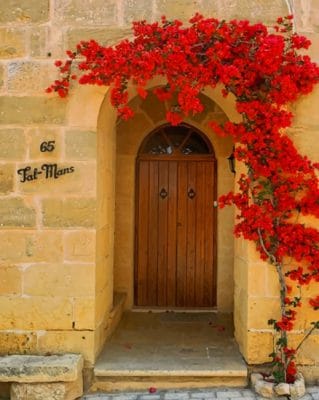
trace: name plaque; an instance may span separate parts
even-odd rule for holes
[[[26,167],[18,169],[17,173],[20,177],[20,181],[21,183],[38,180],[41,176],[44,179],[57,179],[62,176],[68,174],[73,173],[75,170],[74,166],[64,167],[59,167],[57,163],[45,163],[38,167],[26,166]],[[55,140],[50,140],[48,141],[44,141],[41,143],[39,148],[40,152],[51,152],[55,150]]]
[[[62,176],[68,174],[72,173],[76,170],[73,166],[61,168],[55,163],[49,164],[45,163],[40,168],[36,167],[32,168],[31,166],[27,166],[16,171],[20,177],[20,182],[24,182],[37,180],[41,176],[43,175],[44,179],[57,179]]]

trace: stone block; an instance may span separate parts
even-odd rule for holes
[[[202,6],[205,11],[205,14],[209,13],[209,15],[217,18],[229,20],[234,19],[246,19],[252,22],[262,22],[267,24],[273,26],[279,16],[284,16],[289,14],[289,9],[285,0],[274,0],[270,2],[267,0],[254,0],[254,3],[250,0],[219,0],[212,2],[209,0],[202,0]]]
[[[63,139],[63,134],[59,128],[52,128],[43,127],[39,128],[34,128],[28,129],[26,135],[28,143],[29,151],[29,160],[41,160],[49,162],[56,161],[61,159],[64,148]],[[41,144],[44,142],[48,142],[53,140],[54,150],[52,151],[48,151],[42,152],[40,149]]]
[[[36,353],[37,343],[37,337],[36,333],[32,332],[24,332],[0,331],[0,354],[3,355],[20,354],[25,352],[30,353]]]
[[[94,227],[95,223],[96,205],[94,198],[67,198],[63,200],[59,199],[55,199],[43,199],[43,225],[46,227],[57,227],[61,228],[80,227],[88,227],[86,228]]]
[[[13,61],[8,64],[7,71],[7,87],[9,92],[16,92],[20,94],[40,93],[44,93],[46,87],[47,87],[56,79],[58,74],[56,68],[51,61],[47,62],[21,61]]]
[[[39,265],[31,265],[24,270],[23,277],[23,294],[30,296],[68,296],[77,297],[94,295],[94,264],[43,264]]]
[[[24,160],[26,153],[26,144],[25,137],[24,133],[22,129],[0,129],[0,158],[8,160]]]
[[[77,381],[71,382],[42,383],[13,383],[11,386],[11,400],[73,400],[77,398],[83,394],[83,384],[82,379],[78,379]]]
[[[38,26],[34,28],[30,28],[30,56],[36,58],[44,58],[48,59],[48,54],[51,53],[49,46],[48,40],[50,33],[49,27],[47,26]]]
[[[57,354],[62,354],[66,352],[76,353],[80,353],[84,356],[85,361],[91,364],[94,363],[95,358],[94,351],[94,331],[88,330],[84,331],[68,330],[58,330],[54,331],[50,331],[44,332],[38,338],[38,352],[44,353],[51,352]]]
[[[29,383],[67,382],[73,382],[82,376],[83,360],[82,356],[78,354],[66,354],[62,355],[52,355],[48,356],[30,355],[19,355],[5,356],[0,359],[0,382],[6,382]]]
[[[125,28],[94,28],[72,27],[68,29],[64,40],[66,49],[74,49],[78,43],[82,40],[86,40],[95,39],[98,43],[109,46],[113,45],[126,38],[132,36],[132,32],[130,28],[123,29]]]
[[[60,124],[64,122],[65,116],[66,100],[59,98],[46,96],[42,97],[37,97],[25,96],[21,97],[9,96],[4,96],[0,97],[0,123],[3,124],[24,124],[22,125],[47,123],[50,124]]]
[[[7,263],[21,263],[44,262],[59,262],[63,260],[63,252],[62,233],[58,231],[31,231],[11,230],[7,231],[0,231],[0,261]]]
[[[0,295],[14,295],[21,294],[22,282],[22,276],[20,268],[16,266],[10,265],[6,265],[0,264]]]
[[[14,179],[15,173],[13,164],[2,164],[0,167],[0,194],[7,194],[14,191]]]
[[[74,298],[73,303],[74,328],[78,330],[95,330],[95,297],[77,297],[79,298]],[[81,296],[86,295],[86,293],[82,293]]]
[[[271,361],[269,355],[273,350],[273,336],[271,332],[253,332],[247,331],[243,334],[246,336],[247,344],[246,350],[247,354],[243,354],[246,360],[250,364],[256,364],[265,363]]]
[[[41,193],[45,194],[49,193],[72,194],[85,194],[86,196],[95,194],[96,182],[96,166],[95,162],[80,162],[66,161],[62,163],[52,160],[45,161],[34,163],[25,163],[17,165],[17,187],[20,193]]]
[[[49,17],[49,0],[30,0],[22,2],[18,0],[8,0],[0,3],[0,22],[1,24],[14,22],[19,23],[26,23],[43,22],[48,21]]]
[[[27,205],[25,201],[21,198],[15,197],[6,198],[0,199],[0,227],[31,227],[35,226],[36,220],[36,213],[34,208]]]
[[[210,16],[215,16],[218,10],[218,5],[216,1],[213,2],[208,0],[208,2],[204,0],[204,2],[200,0],[179,0],[172,2],[169,0],[156,0],[156,8],[155,19],[159,20],[162,15],[164,15],[170,20],[178,19],[183,21],[187,21],[198,12],[205,13],[207,16],[208,12]]]
[[[268,320],[271,319],[279,319],[280,315],[280,308],[279,299],[273,298],[252,298],[254,297],[248,299],[248,329],[269,329]]]
[[[84,231],[80,231],[64,232],[64,256],[66,261],[77,262],[93,262],[95,259],[95,254],[96,250],[95,245],[95,231]]]
[[[117,11],[116,0],[108,0],[107,2],[103,0],[95,0],[93,3],[89,0],[56,0],[54,6],[54,22],[61,24],[71,23],[81,25],[117,25]]]
[[[0,91],[3,88],[4,84],[4,76],[5,70],[3,65],[0,65]]]
[[[1,324],[2,329],[32,330],[61,329],[72,329],[72,300],[64,297],[28,297],[0,296]]]
[[[13,58],[24,57],[26,54],[26,44],[27,39],[25,30],[16,28],[0,28],[0,58],[6,59]],[[5,7],[7,2],[0,2]]]
[[[306,96],[302,96],[293,106],[293,111],[295,116],[293,121],[295,126],[310,128],[315,129],[319,126],[319,115],[317,112],[318,103],[319,99],[319,88],[315,87],[312,93]]]
[[[150,21],[154,19],[153,12],[151,2],[148,0],[124,0],[123,5],[124,17],[123,17],[125,25],[131,25],[133,21],[140,20],[144,20]]]
[[[96,159],[97,154],[96,141],[96,132],[92,131],[71,130],[65,132],[65,153],[66,157],[70,160],[81,160]]]

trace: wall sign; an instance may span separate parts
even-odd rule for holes
[[[59,167],[57,163],[44,163],[39,167],[35,167],[27,166],[23,168],[18,169],[17,173],[20,177],[20,182],[25,183],[23,182],[34,181],[42,177],[45,179],[57,179],[62,176],[68,174],[73,173],[75,170],[74,166],[64,167],[63,168]],[[40,145],[40,152],[50,152],[54,151],[55,147],[55,143],[54,139],[49,141],[43,141]]]

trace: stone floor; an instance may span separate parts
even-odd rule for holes
[[[121,374],[125,371],[145,371],[149,374],[161,371],[168,371],[172,374],[178,374],[183,370],[183,374],[206,371],[236,371],[243,374],[247,373],[246,365],[239,352],[238,347],[233,337],[233,327],[231,315],[208,312],[126,312],[123,317],[117,330],[105,347],[95,366],[95,375],[102,375],[107,371]]]
[[[257,395],[250,389],[234,388],[217,388],[215,389],[208,389],[181,391],[174,390],[164,391],[156,391],[152,394],[146,391],[142,392],[124,392],[115,394],[105,393],[97,393],[83,396],[81,400],[212,400],[216,399],[223,400],[263,400],[265,399]],[[307,389],[307,394],[297,400],[319,400],[319,387],[311,387]],[[286,399],[281,397],[280,400]]]

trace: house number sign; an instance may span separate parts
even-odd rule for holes
[[[27,166],[23,168],[18,169],[17,173],[20,177],[20,182],[25,183],[23,182],[33,181],[39,179],[42,175],[46,179],[57,179],[62,176],[74,172],[75,170],[74,166],[60,168],[57,163],[44,163],[39,167],[35,167]],[[55,148],[55,140],[50,140],[48,141],[43,141],[40,145],[40,152],[53,152]]]

